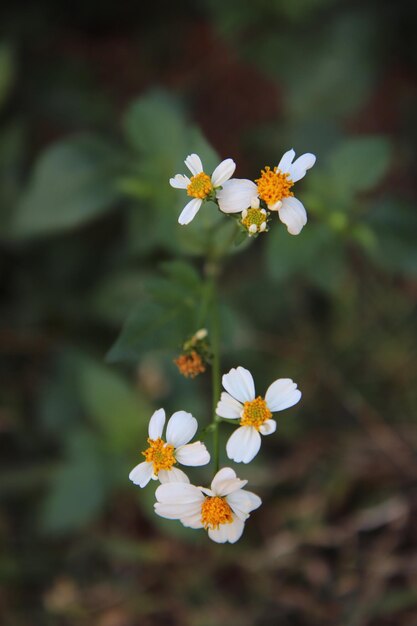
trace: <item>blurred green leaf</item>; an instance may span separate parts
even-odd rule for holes
[[[269,274],[276,282],[281,282],[294,276],[298,276],[306,278],[312,283],[324,291],[333,291],[341,284],[346,269],[344,251],[337,236],[321,224],[309,223],[298,236],[290,236],[284,226],[272,229],[268,236],[268,241],[266,251],[266,257]]]
[[[103,365],[87,358],[81,358],[78,370],[81,400],[87,414],[99,427],[104,436],[105,447],[111,451],[122,452],[137,448],[138,442],[146,439],[146,429],[151,411],[151,407],[138,391],[133,389],[118,373]]]
[[[120,180],[120,189],[137,201],[129,213],[129,234],[132,250],[142,254],[159,247],[174,251],[180,248],[188,253],[205,254],[208,246],[207,241],[212,232],[207,228],[205,215],[212,213],[208,218],[216,219],[217,211],[211,204],[204,207],[194,221],[199,224],[200,229],[199,236],[196,240],[188,227],[178,226],[178,216],[189,199],[184,191],[171,188],[168,180],[177,173],[188,172],[184,162],[188,154],[195,152],[201,157],[205,171],[211,173],[219,162],[219,158],[198,129],[188,121],[178,101],[164,91],[152,91],[132,104],[125,116],[124,127],[127,138],[135,153],[131,171]]]
[[[417,276],[417,249],[416,245],[417,231],[417,216],[414,203],[404,201],[400,198],[387,198],[374,204],[372,210],[367,217],[367,223],[372,228],[376,241],[370,250],[370,254],[376,263],[388,271],[398,271],[411,276]]]
[[[106,488],[103,473],[103,462],[97,446],[96,437],[84,430],[80,430],[70,434],[67,441],[67,450],[66,459],[63,464],[52,476],[50,490],[44,502],[41,514],[41,526],[45,532],[60,533],[73,531],[90,522],[99,512],[104,500]]]
[[[386,138],[378,136],[351,137],[344,141],[333,151],[327,156],[327,170],[329,175],[333,180],[341,193],[346,193],[349,197],[354,192],[365,191],[374,187],[383,179],[389,167],[391,155],[390,143]]]
[[[181,344],[189,334],[195,331],[199,312],[201,306],[202,286],[201,279],[193,267],[182,261],[176,261],[163,264],[162,268],[166,277],[158,277],[148,281],[147,286],[148,297],[143,298],[128,318],[119,337],[109,352],[108,357],[110,362],[121,360],[136,360],[142,351],[151,349],[156,347],[164,349],[175,349]]]
[[[111,209],[120,197],[115,181],[120,167],[120,156],[112,146],[100,138],[89,136],[83,136],[60,142],[48,148],[40,157],[36,164],[29,184],[12,222],[12,234],[18,236],[30,236],[48,234],[76,227]]]

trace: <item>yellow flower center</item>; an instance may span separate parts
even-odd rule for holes
[[[267,406],[265,400],[259,396],[252,401],[245,401],[242,416],[240,422],[240,426],[251,426],[259,430],[259,427],[266,421],[272,417],[272,413]]]
[[[242,213],[242,223],[245,227],[250,233],[254,233],[259,232],[266,229],[267,214],[264,209],[256,208],[249,208]],[[261,229],[262,224],[266,225],[262,228]]]
[[[220,525],[225,524],[233,523],[233,516],[231,508],[225,499],[221,497],[216,496],[214,497],[206,497],[202,505],[201,520],[205,529],[218,529]]]
[[[254,181],[257,183],[259,196],[269,206],[274,204],[286,197],[294,195],[290,190],[294,183],[291,180],[288,173],[282,173],[276,166],[272,171],[268,165],[265,169],[261,171],[261,177]]]
[[[192,197],[197,198],[203,199],[207,197],[213,189],[213,185],[209,176],[203,172],[202,172],[190,178],[190,183],[187,188],[187,194]]]
[[[154,475],[158,475],[159,470],[171,470],[176,461],[174,454],[174,446],[166,443],[160,438],[153,440],[148,438],[149,447],[141,453],[145,456],[146,461],[153,464]]]

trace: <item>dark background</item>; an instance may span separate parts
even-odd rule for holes
[[[0,11],[0,356],[0,495],[0,617],[5,626],[49,625],[78,626],[273,626],[415,626],[417,622],[417,409],[415,320],[417,288],[416,137],[416,23],[411,2],[318,0],[208,1],[165,3],[79,1],[68,3],[4,3]],[[210,420],[210,376],[182,380],[172,363],[185,336],[176,325],[146,333],[156,294],[182,292],[181,267],[169,263],[178,259],[200,271],[209,246],[221,245],[223,230],[215,225],[202,236],[203,216],[182,230],[176,223],[185,197],[168,186],[168,177],[185,170],[182,161],[193,150],[203,155],[205,164],[231,156],[238,162],[237,177],[256,178],[262,166],[276,164],[286,149],[317,154],[317,164],[296,187],[310,219],[299,237],[290,237],[276,219],[270,232],[229,257],[221,278],[223,371],[240,364],[253,370],[260,394],[278,376],[292,376],[303,391],[302,403],[278,416],[279,427],[250,466],[236,468],[265,502],[247,523],[243,539],[236,546],[211,544],[203,531],[191,531],[153,515],[153,485],[142,491],[126,478],[145,446],[147,422],[154,408],[191,410],[203,425]],[[203,468],[195,480],[209,481]]]

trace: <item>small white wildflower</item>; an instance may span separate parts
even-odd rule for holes
[[[227,442],[226,450],[228,457],[236,462],[249,463],[259,451],[261,443],[261,435],[269,435],[276,431],[276,422],[272,419],[272,413],[286,409],[296,404],[301,399],[301,393],[297,388],[297,384],[290,379],[276,379],[268,388],[264,398],[255,395],[255,388],[253,378],[250,372],[241,366],[230,370],[228,374],[223,375],[222,383],[227,392],[222,392],[220,400],[217,405],[216,412],[218,416],[228,419],[240,419],[240,427],[235,430]]]
[[[169,519],[179,519],[183,525],[194,529],[205,528],[208,532],[209,538],[218,543],[235,543],[242,535],[244,528],[244,524],[250,513],[261,505],[261,500],[255,493],[242,489],[248,481],[238,479],[233,469],[226,467],[220,470],[213,478],[210,488],[199,487],[183,482],[165,484],[158,487],[156,494],[155,512],[162,517]]]
[[[156,410],[150,420],[148,430],[149,436],[148,440],[149,447],[142,453],[146,460],[135,467],[129,474],[129,478],[133,483],[142,487],[146,486],[151,479],[159,479],[161,483],[180,481],[189,482],[188,478],[184,472],[174,466],[177,462],[186,466],[199,466],[207,464],[210,460],[210,456],[204,444],[198,441],[191,444],[189,443],[196,433],[198,426],[197,420],[189,413],[182,411],[175,412],[168,421],[166,432],[166,441],[162,440],[162,435],[166,417],[164,409]]]
[[[234,173],[236,166],[235,162],[229,158],[221,162],[215,169],[210,178],[203,170],[203,166],[200,157],[196,154],[191,154],[185,159],[185,164],[192,173],[192,178],[179,174],[169,180],[171,186],[175,188],[187,190],[187,194],[193,198],[184,208],[179,217],[178,222],[182,225],[186,225],[192,221],[201,207],[203,201],[210,197],[213,193],[217,195],[216,190],[224,184]]]

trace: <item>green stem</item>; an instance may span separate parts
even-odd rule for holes
[[[213,264],[209,269],[210,273],[211,295],[211,344],[213,356],[212,365],[212,414],[213,436],[213,454],[214,468],[215,474],[219,469],[219,419],[216,415],[216,407],[220,397],[221,389],[220,344],[220,329],[218,307],[217,282],[218,266]]]

